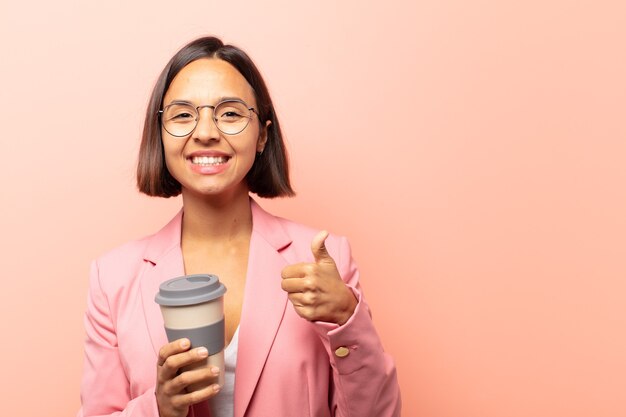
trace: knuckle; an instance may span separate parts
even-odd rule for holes
[[[167,380],[163,375],[161,372],[157,371],[157,388],[158,390],[162,390],[163,389],[162,387],[165,383]]]
[[[311,321],[315,320],[316,316],[315,315],[315,311],[313,308],[309,307],[302,309],[302,313],[301,316],[306,319],[310,321]]]
[[[178,369],[178,364],[176,358],[173,357],[175,356],[170,356],[166,358],[163,364],[163,367],[168,369],[170,370],[174,370]]]
[[[190,379],[189,374],[188,372],[183,372],[177,376],[174,380],[175,383],[177,387],[181,389],[185,387],[191,383]]]
[[[188,396],[190,403],[194,404],[199,402],[203,400],[204,398],[202,391],[193,391],[189,393]]]
[[[165,361],[168,357],[169,356],[167,350],[166,346],[162,346],[164,347],[161,347],[158,354],[158,358],[161,363]]]
[[[167,381],[162,378],[160,378],[157,382],[156,391],[157,395],[164,396],[166,397],[170,395],[169,385]]]
[[[317,284],[316,279],[311,277],[308,277],[303,280],[303,289],[308,292],[311,292],[316,290],[317,288]]]
[[[316,305],[318,300],[318,296],[316,292],[306,292],[303,296],[303,300],[306,305],[312,306]]]
[[[160,392],[167,397],[170,398],[177,392],[174,388],[172,383],[167,383],[167,382],[163,384],[161,389]]]
[[[175,397],[171,397],[170,401],[172,408],[173,408],[178,411],[185,408],[186,405],[181,397],[182,396],[173,396]]]

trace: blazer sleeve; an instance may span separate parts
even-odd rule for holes
[[[113,416],[158,417],[159,414],[153,387],[138,397],[131,399],[130,394],[129,381],[127,377],[119,355],[115,324],[109,299],[102,288],[99,273],[98,263],[94,261],[91,267],[87,308],[84,321],[86,336],[84,351],[85,355],[83,375],[81,386],[81,400],[82,406],[78,413],[78,417]]]
[[[334,417],[399,417],[401,410],[401,398],[394,361],[383,349],[381,341],[374,327],[369,308],[364,300],[359,281],[359,272],[352,257],[349,244],[345,238],[340,238],[335,253],[335,261],[341,276],[354,293],[358,300],[357,306],[351,318],[341,326],[332,323],[316,322],[315,327],[327,351],[332,371],[332,376],[330,397],[331,413]]]

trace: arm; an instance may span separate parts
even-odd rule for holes
[[[98,264],[94,262],[91,269],[88,302],[85,318],[86,333],[84,370],[81,391],[82,406],[77,417],[113,416],[128,417],[186,417],[191,406],[205,401],[217,393],[216,385],[207,384],[217,376],[216,369],[205,367],[181,373],[181,368],[205,359],[209,355],[205,348],[190,349],[189,339],[182,339],[168,343],[161,347],[156,364],[156,385],[151,385],[142,393],[132,398],[129,380],[120,357],[116,324],[110,302],[106,292],[102,289]],[[188,386],[198,383],[207,383],[198,389],[193,391],[187,390]]]
[[[337,268],[342,278],[351,289],[358,301],[354,312],[347,322],[340,326],[333,323],[315,322],[316,329],[328,353],[333,375],[333,386],[330,394],[332,415],[338,417],[399,417],[401,408],[400,394],[395,365],[391,356],[384,352],[380,339],[374,327],[369,309],[363,297],[359,282],[359,272],[351,255],[350,246],[345,238],[341,238],[336,259]]]
[[[129,383],[118,352],[118,343],[115,325],[112,318],[109,302],[106,295],[102,290],[97,262],[93,262],[91,268],[87,309],[84,320],[86,333],[84,369],[81,387],[81,398],[82,406],[78,413],[78,417],[97,416],[137,416],[146,417],[159,415],[154,393],[155,387],[150,388],[140,396],[131,399]]]
[[[295,264],[285,267],[282,272],[282,287],[287,293],[298,315],[312,322],[327,352],[332,370],[332,378],[329,396],[332,415],[336,417],[399,417],[401,404],[396,372],[392,358],[385,353],[372,321],[369,309],[363,298],[359,282],[359,273],[352,257],[349,245],[345,238],[328,240],[334,255],[330,255],[324,243],[328,236],[327,232],[321,232],[313,240],[311,247],[315,262]]]

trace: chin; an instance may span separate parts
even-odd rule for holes
[[[197,196],[208,197],[213,197],[217,198],[222,197],[233,196],[239,194],[248,194],[249,190],[247,185],[243,184],[239,186],[233,186],[219,185],[210,185],[191,187],[188,188],[184,187],[183,194],[186,192]]]

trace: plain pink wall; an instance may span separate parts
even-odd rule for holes
[[[172,1],[95,2],[62,0],[52,2],[0,3],[0,173],[2,180],[2,273],[1,414],[8,416],[68,416],[76,412],[82,359],[82,325],[89,261],[107,249],[157,230],[178,208],[181,201],[150,199],[135,193],[133,174],[143,114],[151,86],[167,59],[184,43],[202,34],[216,34],[250,52],[267,78],[289,142],[298,198],[261,203],[275,212],[349,237],[361,268],[365,290],[387,350],[397,359],[406,417],[624,416],[626,377],[626,48],[626,8],[622,1],[398,1],[242,2],[188,1],[186,8]]]

